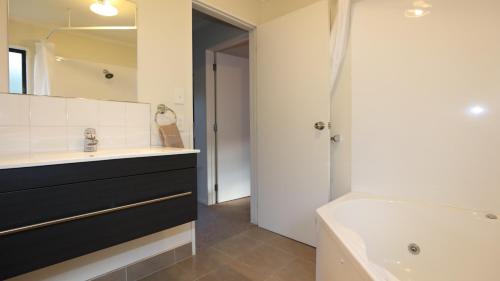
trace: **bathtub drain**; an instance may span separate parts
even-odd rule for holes
[[[413,255],[417,255],[419,254],[421,250],[419,246],[417,244],[413,243],[412,243],[408,245],[408,251]]]

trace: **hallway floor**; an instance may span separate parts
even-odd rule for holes
[[[200,204],[199,209],[196,233],[197,245],[197,255],[189,258],[173,266],[153,274],[143,279],[143,281],[291,281],[314,281],[315,276],[315,249],[311,247],[255,226],[249,222],[250,214],[250,198],[246,198],[208,207]]]

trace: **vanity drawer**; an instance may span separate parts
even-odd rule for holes
[[[0,280],[70,259],[163,230],[192,221],[196,220],[196,195],[194,194],[165,201],[119,211],[107,214],[69,222],[5,236],[0,236]]]
[[[102,210],[187,192],[196,193],[196,168],[185,169],[105,179],[68,184],[0,194],[0,231],[36,224]]]
[[[31,167],[0,170],[0,193],[24,190],[43,187],[62,185],[70,183],[90,181],[110,178],[123,177],[148,173],[191,168],[196,168],[196,154],[182,154],[178,155],[159,156],[119,159],[74,163]]]

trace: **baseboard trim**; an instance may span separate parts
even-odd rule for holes
[[[142,260],[112,271],[91,279],[88,281],[136,281],[176,264],[192,256],[192,243],[189,243],[176,248]]]

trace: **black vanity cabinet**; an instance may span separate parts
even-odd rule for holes
[[[173,155],[118,159],[53,165],[0,170],[0,280],[15,276],[144,236],[179,225],[196,220],[196,154]]]

